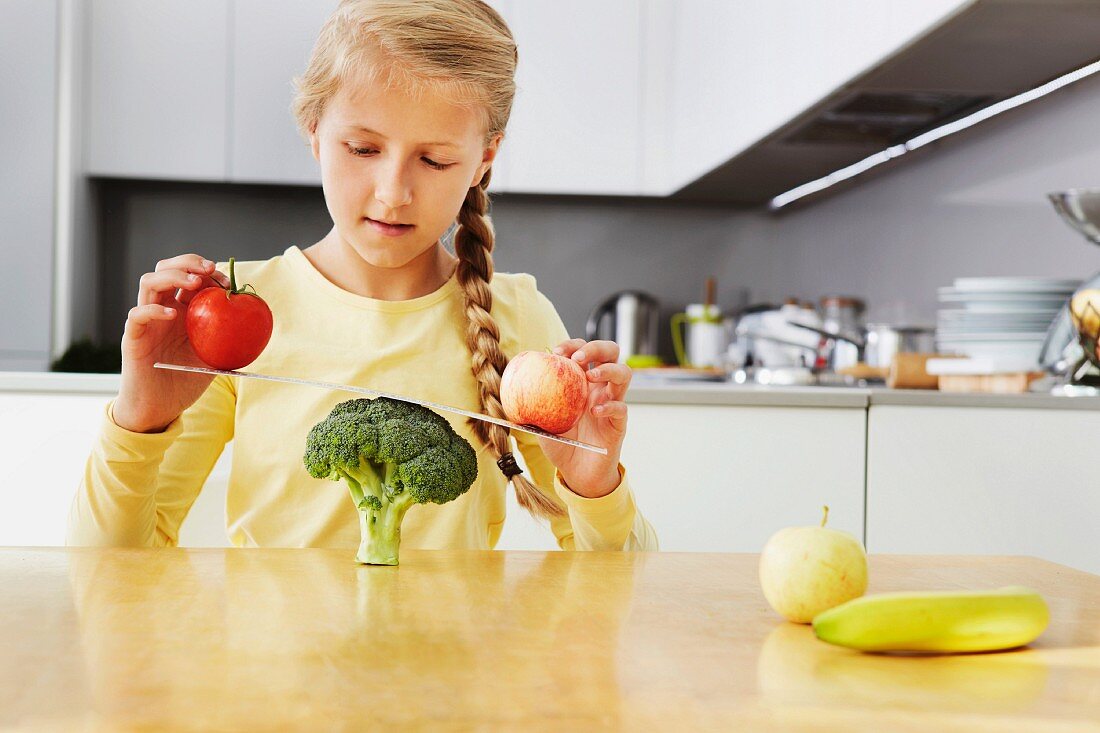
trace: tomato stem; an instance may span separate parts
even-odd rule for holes
[[[230,286],[226,291],[227,300],[232,295],[247,294],[259,297],[258,293],[249,282],[240,287],[237,286],[235,275],[235,258],[230,257],[229,260],[229,268]]]

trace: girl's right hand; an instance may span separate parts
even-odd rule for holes
[[[122,340],[122,370],[120,390],[112,409],[113,422],[126,430],[149,433],[162,431],[188,407],[198,399],[213,380],[212,376],[153,368],[155,362],[203,366],[188,340],[185,322],[187,305],[200,289],[212,286],[229,287],[229,278],[215,269],[215,263],[195,254],[186,254],[158,262],[154,272],[144,274],[140,279],[137,305],[129,311]]]

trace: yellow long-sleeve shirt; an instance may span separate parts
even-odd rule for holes
[[[114,425],[109,407],[71,508],[67,539],[70,545],[175,545],[182,523],[228,440],[235,441],[225,506],[229,541],[237,547],[358,547],[360,532],[357,513],[344,484],[309,477],[301,461],[309,429],[349,394],[296,385],[217,376],[202,396],[161,434],[137,434]],[[481,410],[466,343],[462,293],[454,276],[432,294],[405,301],[382,301],[355,295],[328,281],[295,246],[267,261],[236,263],[237,282],[252,284],[273,309],[274,329],[270,343],[248,370],[369,387],[477,411]],[[535,484],[563,503],[569,514],[549,524],[562,549],[656,550],[656,533],[637,510],[622,466],[620,486],[597,500],[581,497],[565,486],[533,436],[517,432],[516,440]],[[410,510],[402,525],[402,547],[493,549],[505,521],[507,484],[486,446],[476,439],[464,418],[448,413],[443,416],[478,450],[478,478],[467,493],[446,505],[424,504]],[[568,337],[563,322],[530,275],[498,274],[492,279],[493,316],[500,328],[502,350],[508,358],[523,350],[550,348]]]

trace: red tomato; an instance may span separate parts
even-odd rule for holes
[[[229,264],[231,286],[228,290],[221,287],[209,287],[202,290],[190,301],[186,314],[186,330],[193,349],[202,361],[215,369],[236,370],[253,362],[268,344],[273,328],[273,315],[265,302],[254,290],[247,292],[248,285],[238,289],[235,282],[234,261],[231,257]]]

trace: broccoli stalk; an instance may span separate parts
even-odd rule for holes
[[[411,493],[393,486],[394,464],[380,464],[361,460],[361,467],[340,469],[358,511],[362,538],[356,558],[362,564],[398,565],[401,523],[408,509],[417,502],[412,500]],[[368,468],[362,469],[364,463]]]
[[[362,564],[398,565],[402,521],[406,512],[415,504],[429,502],[441,504],[451,501],[467,491],[477,476],[476,453],[467,441],[456,433],[447,421],[426,407],[385,398],[352,400],[338,404],[325,419],[313,427],[308,435],[304,463],[312,477],[346,482],[359,514],[361,543],[355,559]]]

